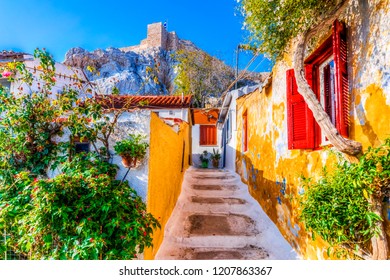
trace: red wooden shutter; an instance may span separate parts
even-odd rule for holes
[[[324,95],[324,105],[326,113],[328,114],[332,121],[332,111],[333,103],[332,105],[331,86],[331,78],[330,80],[331,72],[330,66],[329,64],[325,66],[323,71],[324,71]]]
[[[342,136],[348,137],[349,119],[349,91],[348,80],[347,57],[347,51],[346,30],[345,25],[337,20],[333,24],[333,52],[335,64],[335,82],[336,104],[336,127]]]
[[[302,96],[298,92],[293,68],[286,71],[287,81],[286,79],[287,88],[287,93],[288,135],[288,149],[309,149],[314,147],[314,129],[313,124],[314,122],[313,117],[311,112],[307,106]],[[310,86],[312,84],[310,68],[306,68],[307,74],[307,79]]]
[[[200,125],[200,145],[217,145],[217,133],[216,126],[212,125]]]

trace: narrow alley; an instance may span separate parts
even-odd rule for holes
[[[263,211],[258,203],[250,196],[246,185],[242,183],[238,175],[228,170],[206,169],[201,169],[190,167],[187,171],[184,179],[181,193],[171,217],[166,227],[164,240],[157,254],[155,259],[198,260],[232,259],[253,260],[260,259],[279,260],[298,259],[298,256],[292,248],[282,236],[276,227]]]

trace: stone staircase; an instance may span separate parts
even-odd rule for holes
[[[246,185],[242,183],[238,175],[227,170],[213,169],[201,169],[190,167],[187,171],[184,179],[181,194],[165,229],[164,240],[157,253],[155,259],[166,260],[170,259],[179,260],[191,259],[196,260],[229,259],[297,259],[297,255],[291,247],[285,240],[272,222],[262,210],[258,203],[250,196]]]

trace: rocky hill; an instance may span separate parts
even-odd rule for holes
[[[177,62],[174,57],[175,52],[180,49],[185,49],[190,51],[203,52],[192,43],[188,41],[178,38],[175,32],[168,32],[161,23],[157,23],[148,25],[148,34],[146,39],[141,41],[141,45],[121,48],[109,48],[105,50],[100,49],[90,52],[78,47],[70,49],[66,54],[64,64],[83,68],[89,80],[94,82],[98,87],[99,91],[105,94],[111,94],[114,88],[118,89],[120,94],[137,94],[160,95],[172,93],[174,88],[175,68]],[[233,72],[232,68],[227,68],[229,73],[225,74],[231,76]],[[88,71],[88,69],[94,69],[95,71]]]

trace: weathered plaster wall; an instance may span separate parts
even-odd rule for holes
[[[328,258],[326,253],[327,245],[318,238],[314,242],[309,234],[305,232],[302,225],[297,218],[298,203],[296,198],[302,190],[300,182],[301,175],[319,178],[323,166],[331,167],[337,159],[332,153],[326,150],[288,150],[287,141],[286,75],[286,70],[292,68],[292,50],[280,61],[276,64],[273,70],[273,81],[271,86],[261,91],[256,91],[237,99],[237,152],[236,167],[237,171],[248,185],[250,192],[259,202],[265,211],[276,224],[282,233],[304,258],[313,259],[324,259]],[[353,5],[349,9],[346,17],[349,33],[349,74],[351,98],[350,116],[351,116],[350,134],[353,139],[362,142],[364,148],[382,143],[385,138],[390,136],[390,13],[389,9],[390,3],[386,1],[352,1]],[[248,118],[248,151],[242,154],[242,116],[246,110]],[[384,216],[390,218],[389,211]]]
[[[153,248],[146,249],[144,255],[145,259],[153,259],[159,248],[163,239],[163,235],[166,224],[175,206],[181,190],[181,185],[185,171],[189,166],[189,158],[191,152],[190,131],[190,126],[184,121],[180,126],[179,132],[175,132],[172,128],[164,123],[156,114],[152,113],[151,117],[150,134],[150,147],[149,176],[147,202],[147,211],[153,214],[159,221],[161,225],[161,229],[156,231],[153,236]]]

